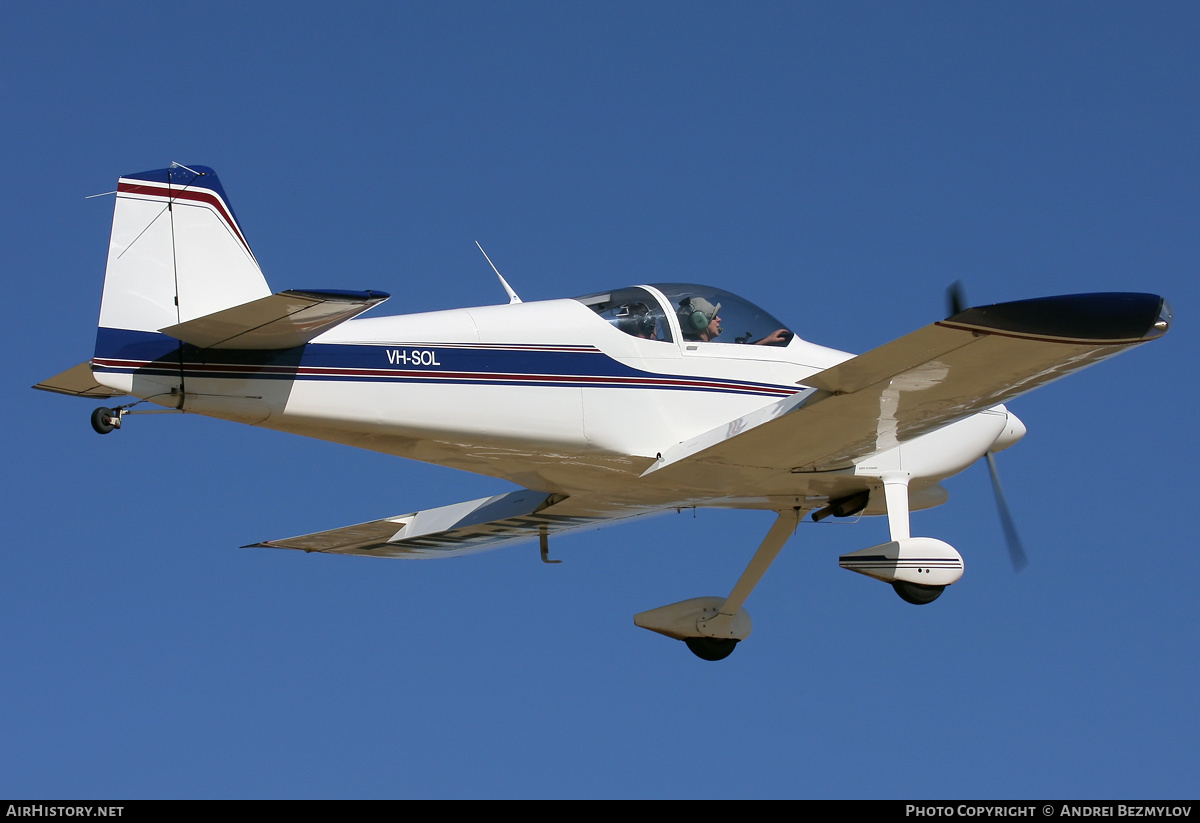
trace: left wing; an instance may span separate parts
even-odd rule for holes
[[[1165,333],[1172,319],[1169,306],[1157,294],[1113,293],[1050,297],[968,309],[805,379],[801,392],[663,451],[662,456],[643,476],[663,471],[662,481],[696,472],[701,464],[781,472],[817,471],[840,468],[870,454],[883,451],[1003,402]]]
[[[413,559],[459,556],[585,527],[607,525],[618,520],[657,510],[590,503],[573,497],[524,489],[514,492],[291,538],[264,541],[246,547],[269,547],[338,554]]]

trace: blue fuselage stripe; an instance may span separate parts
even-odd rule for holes
[[[182,366],[184,377],[365,382],[405,382],[474,385],[550,385],[568,387],[654,388],[680,390],[729,392],[788,397],[799,388],[744,381],[647,372],[627,366],[591,346],[563,346],[500,344],[313,344],[282,350],[232,350],[200,349],[159,333],[99,328],[93,365],[102,372],[178,375]]]

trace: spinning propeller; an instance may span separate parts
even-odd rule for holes
[[[1019,572],[1028,565],[1028,560],[1002,489],[994,452],[990,449],[985,456],[987,461],[994,494],[1010,557],[1015,571]],[[948,316],[953,317],[969,308],[961,281],[956,281],[947,288],[947,300]]]

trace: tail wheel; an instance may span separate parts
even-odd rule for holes
[[[99,434],[108,434],[118,427],[117,418],[117,413],[111,409],[106,407],[98,407],[92,412],[91,419],[91,427]]]

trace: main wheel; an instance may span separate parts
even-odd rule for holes
[[[945,586],[931,586],[899,581],[894,581],[892,585],[897,595],[910,604],[921,605],[931,603],[939,597],[944,590]]]
[[[98,407],[93,412],[91,416],[91,427],[99,434],[107,434],[113,431],[116,427],[113,421],[115,414],[112,409],[105,407]]]
[[[706,637],[690,637],[685,639],[685,642],[692,653],[704,660],[715,661],[728,657],[733,651],[739,641],[735,639],[729,639]]]

